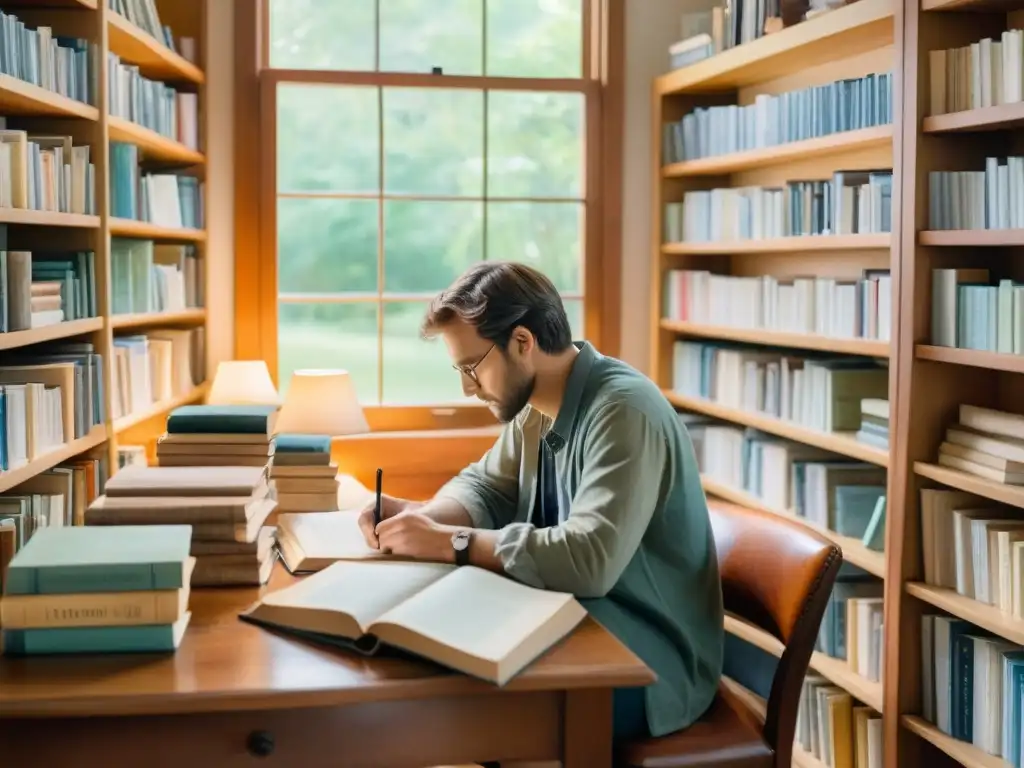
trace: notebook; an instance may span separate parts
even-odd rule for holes
[[[385,644],[502,686],[540,655],[572,631],[587,614],[573,595],[530,587],[484,569],[433,563],[390,561],[339,561],[287,588],[267,594],[240,615],[242,619],[373,655]]]
[[[336,511],[334,512],[284,513],[277,518],[277,544],[283,564],[292,573],[319,571],[340,560],[363,560],[390,557],[367,544],[358,525],[359,511]]]

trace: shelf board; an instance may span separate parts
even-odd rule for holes
[[[919,359],[945,363],[1018,373],[1024,373],[1024,355],[1020,355],[938,346],[918,344],[915,348],[915,356]]]
[[[1005,639],[1024,646],[1024,620],[1002,612],[994,606],[983,603],[959,594],[953,590],[920,583],[908,582],[905,587],[907,593],[919,599],[971,623],[988,630]]]
[[[668,178],[708,175],[721,175],[788,163],[794,161],[840,154],[887,144],[891,146],[893,139],[893,127],[889,125],[837,133],[826,136],[725,155],[675,163],[663,166],[662,176]]]
[[[664,394],[675,406],[734,423],[740,424],[801,443],[814,446],[824,450],[884,467],[888,467],[889,457],[888,451],[860,442],[849,433],[827,433],[814,430],[764,414],[727,407],[701,398],[692,397],[665,390]]]
[[[21,467],[4,472],[0,472],[0,493],[8,491],[27,480],[99,445],[107,440],[107,429],[103,426],[97,426],[92,429],[89,434],[81,438],[70,442],[59,448],[29,462]]]
[[[973,745],[956,739],[940,731],[938,727],[915,715],[903,715],[900,720],[906,728],[932,744],[966,768],[1011,768],[1011,764],[1001,758],[987,753]]]
[[[123,237],[133,237],[167,241],[190,242],[200,242],[206,240],[207,234],[205,230],[161,227],[147,222],[118,218],[110,218],[110,225],[111,235]]]
[[[855,672],[846,661],[829,657],[819,652],[813,652],[810,667],[833,683],[847,691],[858,700],[881,713],[883,700],[881,684],[867,680]],[[760,628],[754,626],[731,614],[726,614],[724,621],[727,632],[777,657],[781,657],[784,647],[781,641]]]
[[[79,320],[63,322],[29,330],[0,333],[0,350],[14,349],[49,341],[68,338],[102,330],[104,323],[103,318],[88,318]]]
[[[1009,485],[940,465],[923,462],[915,462],[914,471],[917,475],[933,480],[949,487],[954,488],[1018,508],[1024,509],[1024,486]]]
[[[117,419],[114,423],[114,434],[119,434],[139,424],[167,413],[181,406],[191,404],[201,400],[205,397],[208,387],[204,384],[194,388],[190,393],[156,403],[142,410]]]
[[[1024,229],[997,229],[995,230],[928,230],[919,232],[918,238],[920,245],[937,246],[973,246],[984,247],[1015,246],[1024,245]]]
[[[753,691],[747,688],[728,676],[722,674],[721,681],[722,685],[743,704],[748,707],[759,717],[762,722],[766,719],[767,704],[766,700]]]
[[[701,255],[788,252],[814,252],[848,250],[889,249],[891,244],[891,233],[873,234],[799,236],[765,239],[756,239],[726,242],[695,242],[667,243],[662,245],[662,252],[671,255]],[[868,0],[857,0],[864,3]]]
[[[108,120],[110,140],[134,144],[142,151],[143,159],[186,165],[195,165],[204,163],[205,159],[203,154],[186,146],[179,142],[164,136],[150,129],[133,123],[120,117],[110,116]]]
[[[199,84],[204,82],[204,74],[199,68],[115,12],[107,12],[108,42],[109,51],[118,55],[124,62],[137,65],[141,74],[151,78],[169,81],[185,81]]]
[[[922,128],[923,133],[939,134],[944,133],[996,131],[1024,126],[1024,102],[1015,103],[943,114],[924,118]]]
[[[974,12],[978,11],[1001,12],[1009,12],[1019,8],[1018,0],[922,0],[921,7],[923,11],[965,11]]]
[[[723,52],[707,59],[658,77],[655,82],[656,92],[662,95],[724,91],[767,81],[805,69],[810,63],[821,64],[877,49],[892,43],[894,38],[893,0],[860,0]]]
[[[854,671],[845,660],[832,658],[820,652],[813,652],[810,664],[811,668],[837,685],[843,688],[860,701],[869,706],[877,712],[882,714],[883,702],[883,688],[881,682],[872,681],[865,678]]]
[[[871,550],[858,540],[838,534],[832,531],[820,528],[804,518],[798,516],[791,511],[772,508],[753,495],[720,482],[701,474],[701,483],[706,493],[743,506],[763,511],[800,524],[812,531],[830,540],[842,549],[844,560],[879,578],[885,578],[886,565],[884,553]]]
[[[115,315],[110,317],[110,328],[119,329],[149,327],[180,324],[198,324],[204,322],[206,318],[206,309],[189,309],[178,312],[161,312]]]
[[[661,327],[666,330],[684,335],[704,338],[719,339],[762,345],[833,352],[839,354],[861,355],[879,358],[888,358],[890,354],[889,342],[863,339],[833,337],[759,329],[737,328],[725,326],[713,326],[681,321],[661,320]]]
[[[35,85],[4,74],[0,74],[0,110],[6,115],[45,117],[77,118],[89,120],[99,120],[99,110],[95,107],[64,96]]]
[[[796,768],[828,768],[825,763],[821,761],[808,752],[798,743],[794,743],[792,755],[792,765]]]
[[[100,218],[94,215],[74,214],[28,209],[0,207],[0,224],[58,227],[99,228],[100,224]]]

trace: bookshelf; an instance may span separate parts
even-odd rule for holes
[[[885,731],[888,708],[882,628],[893,588],[885,538],[900,510],[887,504],[888,525],[878,523],[878,497],[890,498],[896,485],[898,413],[886,412],[884,440],[862,440],[861,413],[842,413],[793,394],[825,381],[835,389],[863,380],[875,400],[896,402],[899,326],[901,91],[901,16],[888,0],[859,0],[656,78],[654,88],[651,375],[680,413],[694,440],[706,494],[796,520],[836,542],[865,593],[851,591],[848,604],[873,623],[856,661],[837,638],[823,635],[811,662],[808,681],[845,691],[852,707],[871,717],[876,735]],[[876,535],[833,526],[825,488],[845,481],[871,498]],[[777,658],[783,649],[771,635],[729,616],[725,631],[761,652]],[[792,763],[798,767],[830,764],[801,744],[799,729]],[[824,363],[839,358],[858,362],[850,375]],[[796,464],[806,467],[801,486],[786,487]],[[843,116],[831,117],[826,105],[844,103]],[[763,706],[764,691],[745,691]]]
[[[890,530],[892,594],[887,596],[894,626],[886,630],[896,652],[886,662],[894,683],[887,688],[886,704],[901,717],[887,724],[888,754],[905,765],[937,753],[953,764],[1009,768],[1013,763],[1001,744],[985,744],[986,734],[941,722],[937,683],[924,672],[918,658],[927,651],[934,615],[944,622],[963,621],[975,634],[1019,648],[1024,645],[1024,621],[989,601],[999,597],[975,591],[981,586],[944,583],[936,562],[937,542],[931,516],[954,516],[952,509],[933,509],[925,498],[960,494],[965,501],[955,508],[990,507],[1006,511],[1011,521],[1024,519],[1024,488],[939,463],[940,448],[948,439],[949,429],[964,421],[963,404],[1021,414],[1024,404],[1019,392],[1024,356],[972,338],[973,324],[960,305],[949,307],[940,275],[967,268],[988,270],[987,285],[1021,278],[1020,245],[1024,244],[1024,222],[1009,217],[1019,204],[1001,206],[996,170],[993,190],[984,189],[974,203],[946,207],[944,184],[964,181],[948,172],[985,171],[988,157],[1010,168],[1006,158],[1019,154],[1024,99],[1014,95],[1013,69],[1019,71],[1021,54],[1014,40],[1006,38],[1010,80],[1002,79],[1002,32],[1021,28],[1024,16],[1011,7],[967,1],[924,0],[919,4],[907,2],[902,9],[907,35],[904,111],[901,267],[902,305],[911,308],[899,330],[899,392],[896,405],[900,450],[893,492],[899,524]],[[990,78],[983,70],[955,90],[946,83],[970,56],[972,43],[980,56],[985,37],[999,45],[1000,64]],[[988,701],[972,703],[987,721],[997,716],[989,707],[1002,705],[1001,684]],[[935,329],[949,318],[960,318],[955,339]],[[981,221],[969,214],[980,206]],[[997,332],[1007,344],[1013,336]]]
[[[54,444],[0,462],[0,498],[16,496],[42,475],[70,465],[87,472],[93,493],[118,469],[118,447],[142,441],[142,426],[160,421],[175,405],[203,400],[206,390],[204,338],[207,314],[204,305],[207,264],[204,201],[206,122],[204,55],[207,6],[205,0],[61,0],[39,3],[0,0],[0,12],[17,18],[29,30],[50,29],[57,45],[80,48],[78,55],[57,51],[53,57],[69,56],[72,84],[42,74],[34,83],[21,71],[0,71],[0,114],[7,132],[26,131],[28,143],[39,137],[70,137],[70,147],[88,147],[89,172],[74,154],[61,154],[71,180],[61,199],[61,184],[34,172],[29,145],[28,167],[39,196],[20,205],[11,189],[0,189],[0,228],[7,265],[7,282],[0,287],[9,309],[12,292],[31,283],[30,294],[19,293],[20,319],[0,325],[1,377],[6,365],[34,366],[65,353],[96,376],[85,385],[77,378],[61,409],[88,408],[94,423]],[[36,304],[36,297],[51,289],[38,284],[54,281],[43,255],[81,254],[85,268],[69,277],[47,303]],[[11,252],[31,252],[30,274],[11,275]],[[0,152],[0,162],[18,162],[17,139],[5,133],[2,143],[16,143],[10,154]],[[145,4],[155,6],[161,28],[146,29]],[[61,307],[57,318],[37,308]],[[172,377],[186,365],[186,379]]]
[[[1012,560],[1018,530],[1024,532],[1024,485],[1005,452],[1020,448],[1024,433],[1024,294],[1016,286],[1024,281],[1024,141],[1024,11],[994,0],[859,0],[660,77],[654,85],[652,376],[675,405],[694,438],[706,494],[801,521],[841,545],[847,564],[883,582],[881,598],[857,597],[871,619],[872,643],[881,646],[877,680],[817,648],[808,674],[845,691],[879,715],[885,768],[916,765],[956,765],[1003,768],[1021,764],[1002,739],[1004,702],[992,677],[983,687],[993,698],[970,702],[976,716],[969,730],[952,681],[942,686],[934,661],[938,632],[950,632],[948,653],[984,654],[1001,680],[1004,652],[1024,649],[1024,607],[1017,602],[1024,566]],[[886,399],[887,444],[873,440],[865,407],[860,428],[849,418],[840,430],[821,418],[821,403],[783,411],[779,403],[838,385],[836,377],[818,371],[823,354],[876,360],[888,373],[884,391],[860,396]],[[786,106],[802,128],[783,144],[767,98],[892,67],[890,119],[851,126],[812,102]],[[809,468],[832,459],[862,462],[886,496],[882,547],[831,525],[840,518],[819,515],[807,487],[831,482],[828,468]],[[836,205],[847,203],[834,172],[892,168],[889,227],[849,232]],[[786,221],[771,190],[792,181],[830,180],[831,233],[823,234],[820,219]],[[774,638],[729,616],[725,626],[731,636],[772,656],[781,652]],[[852,327],[844,318],[851,297],[839,298],[828,278],[854,283],[861,316]],[[759,105],[736,147],[728,125],[748,118],[722,110],[726,105]],[[798,187],[782,200],[797,209],[822,189]],[[796,745],[793,765],[814,765],[818,758]],[[967,557],[974,540],[986,542],[984,562]],[[872,294],[864,286],[884,269],[890,278]],[[718,109],[726,120],[698,116],[701,108]],[[852,386],[843,396],[856,400],[860,389]],[[666,137],[664,123],[678,124]]]

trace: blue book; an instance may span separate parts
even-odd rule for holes
[[[4,653],[14,655],[43,655],[71,653],[171,652],[177,649],[190,620],[191,613],[186,611],[175,624],[155,625],[81,627],[3,630]]]
[[[186,566],[190,553],[192,527],[188,525],[157,525],[153,526],[99,526],[42,528],[37,530],[13,558],[8,569],[5,590],[6,594],[56,594],[179,589],[187,584]]]
[[[194,434],[211,433],[230,433],[270,435],[273,418],[278,406],[258,405],[188,405],[174,409],[169,415],[166,429],[169,434],[184,433]]]
[[[330,453],[331,447],[331,437],[324,435],[300,434],[277,434],[274,439],[274,446],[275,454],[286,453]]]

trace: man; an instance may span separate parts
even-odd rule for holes
[[[488,262],[472,267],[432,302],[423,325],[424,337],[442,336],[467,394],[485,401],[505,427],[489,452],[444,486],[431,501],[420,503],[383,496],[381,522],[374,530],[372,506],[362,512],[359,523],[370,546],[419,559],[467,564],[492,570],[536,587],[574,593],[597,620],[624,643],[657,674],[657,682],[645,688],[614,692],[614,739],[664,734],[689,725],[709,707],[720,679],[724,641],[722,598],[712,531],[691,443],[673,408],[649,379],[620,361],[600,355],[589,343],[572,343],[566,311],[553,284],[540,272],[521,264]]]

